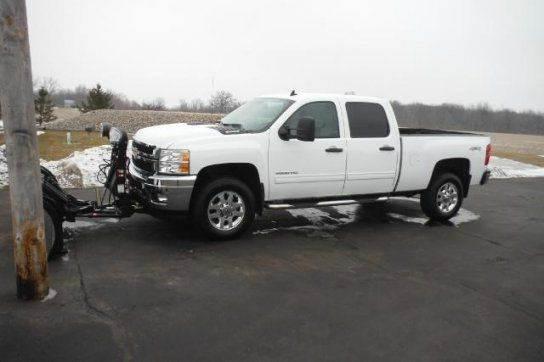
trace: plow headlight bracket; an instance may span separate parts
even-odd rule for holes
[[[159,153],[159,165],[158,169],[159,173],[167,174],[188,175],[190,174],[190,154],[189,150],[185,149],[161,149]]]
[[[110,128],[111,130],[111,124],[107,123],[108,122],[104,122],[100,124],[100,132],[102,136],[102,137],[106,137],[109,138]]]

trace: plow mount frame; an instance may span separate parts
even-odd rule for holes
[[[74,222],[78,217],[91,218],[124,218],[129,217],[140,208],[130,191],[127,172],[129,160],[127,156],[128,136],[124,131],[104,123],[101,127],[102,136],[107,137],[112,147],[110,160],[104,160],[105,164],[101,166],[100,170],[105,177],[103,196],[99,199],[97,190],[97,200],[81,200],[67,193],[60,185],[56,177],[45,167],[41,167],[42,186],[44,206],[48,204],[54,207],[58,217],[62,218],[61,222]],[[103,203],[106,195],[108,200],[114,200],[107,203]]]

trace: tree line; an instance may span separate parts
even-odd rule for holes
[[[485,104],[470,107],[454,104],[428,105],[420,103],[403,104],[393,100],[392,105],[400,126],[408,127],[473,131],[506,133],[539,134],[544,135],[544,114],[530,111],[518,112],[506,109],[500,110],[494,110]],[[72,89],[59,89],[57,82],[49,77],[36,82],[35,97],[35,105],[38,123],[54,120],[53,106],[63,107],[65,100],[71,100],[82,113],[97,109],[144,110],[166,110],[203,113],[228,113],[242,104],[230,92],[222,90],[216,92],[206,101],[197,98],[190,101],[180,100],[177,106],[167,108],[162,98],[139,103],[113,91],[104,90],[100,84],[90,89],[84,86],[79,86]]]
[[[544,135],[544,114],[530,111],[518,112],[506,109],[500,110],[494,110],[484,103],[473,107],[469,107],[453,104],[427,105],[419,103],[403,104],[394,101],[392,104],[397,120],[401,126],[408,127],[472,131],[504,133],[537,134]]]
[[[104,90],[102,86],[98,83],[94,88],[89,88],[83,85],[78,86],[72,89],[60,88],[57,82],[52,78],[35,79],[35,95],[41,89],[45,88],[50,97],[52,104],[58,107],[64,107],[66,100],[73,101],[75,106],[83,112],[94,109],[112,108],[123,110],[166,110],[190,112],[211,113],[227,113],[237,108],[241,103],[229,92],[224,90],[220,90],[216,92],[207,100],[196,98],[189,101],[181,99],[177,105],[172,107],[166,107],[164,99],[160,98],[139,102],[129,99],[123,94],[109,90]]]

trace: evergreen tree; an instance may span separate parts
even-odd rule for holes
[[[112,93],[103,90],[100,84],[97,84],[95,88],[91,89],[87,97],[87,101],[82,103],[78,108],[83,113],[98,109],[112,109],[113,107],[112,101],[113,95]]]
[[[34,102],[35,104],[35,111],[38,115],[37,120],[40,126],[45,122],[46,123],[55,120],[57,117],[53,113],[53,105],[51,97],[49,93],[45,87],[41,87],[38,91],[37,97]]]

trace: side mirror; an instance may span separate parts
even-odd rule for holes
[[[278,133],[279,137],[284,141],[288,141],[291,137],[290,136],[290,131],[288,127],[284,125],[279,128]]]
[[[306,141],[311,142],[315,140],[315,119],[308,117],[304,117],[299,120],[297,128],[297,134],[296,138],[301,141]]]

